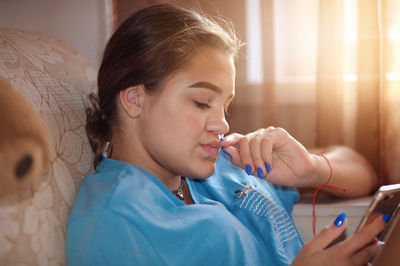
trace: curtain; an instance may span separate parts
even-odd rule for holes
[[[380,127],[379,136],[379,158],[380,174],[382,183],[400,183],[400,18],[399,14],[400,10],[400,0],[381,0],[378,7],[379,25],[379,45],[378,49],[379,71],[379,86],[377,89],[379,93],[379,123]]]
[[[378,173],[381,184],[400,183],[400,115],[400,15],[400,0],[198,0],[139,0],[134,2],[126,0],[114,0],[116,26],[132,12],[149,5],[165,2],[197,9],[212,15],[222,15],[232,20],[240,37],[246,44],[237,63],[236,98],[233,102],[228,119],[232,132],[246,133],[255,129],[272,125],[282,127],[308,148],[339,144],[350,146],[366,157]]]

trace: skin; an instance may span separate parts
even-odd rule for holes
[[[362,230],[349,238],[329,248],[326,248],[331,242],[342,234],[346,227],[347,222],[346,221],[339,227],[332,224],[327,226],[311,241],[305,244],[295,259],[292,263],[293,266],[308,265],[322,266],[339,265],[349,266],[360,265],[365,265],[373,255],[375,255],[380,247],[374,239],[374,237],[382,231],[385,225],[381,214],[377,218]]]
[[[329,185],[345,189],[345,191],[329,189],[328,192],[337,196],[350,198],[366,195],[377,186],[378,181],[377,177],[373,169],[367,161],[359,154],[355,151],[345,146],[336,146],[307,150],[304,146],[291,136],[282,128],[269,127],[244,135],[235,133],[227,136],[221,145],[232,157],[232,162],[236,165],[243,168],[246,164],[251,166],[254,175],[257,175],[256,168],[262,168],[263,178],[275,184],[290,186],[300,188],[314,188],[326,183],[330,174],[330,169],[328,163],[320,154],[324,154],[331,164],[332,170],[332,178]],[[265,163],[269,163],[271,171],[267,173]]]
[[[206,178],[214,172],[219,145],[224,147],[231,156],[231,162],[242,168],[247,164],[251,165],[252,169],[261,168],[263,172],[263,177],[275,183],[299,187],[315,187],[324,183],[329,175],[329,167],[325,159],[318,155],[324,153],[334,168],[334,178],[331,184],[345,187],[349,196],[368,194],[376,183],[376,177],[366,161],[354,151],[341,147],[333,147],[325,150],[321,149],[312,153],[306,149],[283,129],[271,127],[244,135],[234,134],[228,136],[220,143],[220,138],[229,131],[229,126],[225,118],[225,113],[234,96],[235,70],[233,58],[226,52],[210,48],[202,48],[192,57],[190,67],[171,76],[160,92],[149,94],[142,85],[130,87],[120,92],[117,104],[118,120],[118,127],[113,128],[113,149],[112,158],[133,163],[140,166],[157,177],[171,190],[179,188],[182,176]],[[379,217],[350,238],[330,248],[325,248],[345,230],[346,222],[340,227],[329,225],[313,240],[306,244],[293,263],[293,265],[362,265],[379,249],[373,239],[383,228],[386,223]],[[271,172],[267,174],[265,166],[266,161],[271,165]],[[360,180],[367,185],[356,185]]]
[[[147,94],[142,86],[128,88],[120,93],[120,102],[119,109],[122,131],[118,131],[117,135],[114,139],[113,158],[137,164],[156,176],[171,190],[175,189],[180,185],[181,176],[187,176],[199,178],[206,178],[214,172],[219,145],[219,139],[229,131],[229,126],[225,118],[225,112],[234,96],[235,70],[233,58],[225,52],[208,48],[202,48],[192,58],[193,63],[188,70],[179,72],[170,78],[160,93],[154,94]]]

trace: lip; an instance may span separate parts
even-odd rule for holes
[[[203,144],[201,145],[203,149],[208,155],[214,158],[216,158],[218,155],[219,150],[219,146],[218,142],[209,142],[211,143]]]

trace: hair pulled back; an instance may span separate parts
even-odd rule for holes
[[[135,85],[144,85],[147,92],[154,92],[162,88],[169,77],[185,67],[198,48],[203,47],[217,48],[226,51],[236,57],[241,44],[235,33],[231,24],[220,18],[218,23],[194,11],[166,4],[152,6],[138,11],[131,16],[118,28],[109,41],[106,47],[98,74],[98,96],[91,95],[92,108],[87,109],[87,122],[86,129],[90,143],[95,154],[94,167],[100,162],[107,143],[112,141],[112,128],[117,126],[116,101],[120,91]]]

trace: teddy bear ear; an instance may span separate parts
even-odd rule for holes
[[[43,123],[29,102],[13,88],[11,84],[6,80],[0,78],[0,174],[0,195],[15,192],[24,188],[28,188],[32,185],[39,182],[41,177],[47,168],[49,159],[49,138],[48,133]]]

